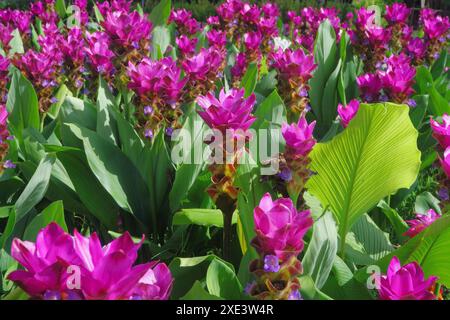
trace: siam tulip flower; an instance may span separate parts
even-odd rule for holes
[[[238,13],[242,10],[244,5],[242,1],[240,0],[227,0],[217,7],[216,11],[219,17],[221,17],[225,22],[229,22],[233,20]]]
[[[80,260],[82,291],[85,299],[90,300],[101,300],[148,299],[156,298],[167,299],[172,285],[172,281],[170,273],[165,265],[158,267],[157,262],[153,262],[132,266],[137,258],[137,252],[142,244],[142,241],[135,245],[130,235],[127,232],[107,245],[102,247],[97,235],[94,233],[88,238],[83,236],[76,231],[73,238],[74,244],[74,250]],[[163,278],[157,280],[156,277],[161,275]]]
[[[450,22],[448,17],[435,16],[433,17],[428,17],[423,19],[423,23],[425,35],[430,39],[438,39],[440,38],[449,32],[450,26]]]
[[[11,13],[11,18],[16,28],[23,34],[29,34],[31,31],[30,26],[32,17],[29,11],[13,10]]]
[[[41,299],[64,300],[69,299],[106,300],[119,299],[126,300],[130,299],[163,300],[168,299],[173,282],[171,274],[166,265],[153,262],[133,266],[137,258],[137,252],[143,242],[135,244],[127,232],[107,245],[102,247],[97,234],[93,233],[89,237],[85,237],[75,231],[74,236],[69,235],[55,223],[51,223],[39,232],[35,243],[13,239],[11,254],[27,270],[19,270],[11,273],[8,278],[16,283],[33,298]],[[78,270],[80,277],[78,286],[69,278],[75,275],[74,270]]]
[[[121,11],[129,12],[133,1],[131,0],[112,0],[108,1],[98,2],[96,4],[102,16],[106,16],[108,12]]]
[[[434,9],[428,8],[422,8],[420,11],[419,16],[419,20],[423,25],[424,20],[428,19],[432,19],[436,15],[436,11]]]
[[[289,125],[285,123],[282,126],[282,133],[283,137],[286,142],[286,153],[289,153],[293,159],[300,157],[304,157],[309,154],[316,143],[316,141],[313,136],[313,132],[316,122],[314,121],[310,124],[308,124],[306,119],[303,115],[297,123]]]
[[[172,10],[169,17],[169,23],[173,22],[177,24],[181,24],[190,19],[191,17],[192,19],[192,13],[189,11],[185,9],[179,9],[177,10]]]
[[[264,17],[259,20],[258,24],[258,28],[259,32],[263,35],[263,41],[265,44],[267,48],[268,46],[269,40],[272,40],[272,38],[278,36],[279,31],[277,25],[277,17],[273,17],[265,18]]]
[[[173,10],[170,15],[169,18],[169,23],[174,22],[177,26],[179,30],[179,33],[182,34],[192,35],[199,31],[200,29],[200,25],[196,19],[192,18],[192,13],[185,9],[179,9],[177,10]]]
[[[45,88],[50,86],[52,87],[56,86],[56,81],[57,61],[51,56],[42,52],[36,52],[32,50],[28,50],[17,62],[17,66],[21,71],[26,73],[28,79],[37,85]]]
[[[245,33],[243,38],[244,40],[244,44],[247,50],[252,51],[257,51],[261,45],[262,37],[261,33],[257,32],[249,32]]]
[[[238,53],[236,56],[235,60],[235,64],[233,66],[230,71],[233,77],[234,81],[238,81],[244,74],[248,64],[247,61],[246,55],[243,53]]]
[[[10,139],[10,135],[8,130],[7,123],[8,113],[5,105],[0,104],[0,177],[3,170],[4,169],[13,168],[15,167],[11,162],[10,160],[5,160],[9,147],[7,140]]]
[[[202,109],[198,113],[210,128],[220,130],[224,132],[226,129],[239,130],[248,130],[256,119],[251,113],[256,101],[256,96],[252,93],[248,98],[244,98],[245,89],[233,89],[226,93],[222,88],[218,100],[212,93],[208,93],[206,96],[199,96],[197,102]]]
[[[380,78],[378,74],[369,74],[371,73],[362,75],[357,78],[357,82],[363,101],[368,102],[375,102],[379,100],[381,90],[383,85]]]
[[[9,71],[10,62],[9,59],[0,55],[0,89],[2,86],[7,84],[3,84],[3,80],[4,82],[7,78]],[[5,87],[6,89],[6,86]]]
[[[420,64],[423,60],[425,56],[427,47],[426,48],[426,43],[420,38],[414,38],[408,42],[406,49],[411,58],[412,58],[417,65]]]
[[[190,56],[195,53],[196,47],[198,40],[199,39],[195,38],[190,39],[185,35],[181,35],[180,37],[176,38],[176,43],[180,51],[183,56]]]
[[[350,122],[356,115],[359,109],[359,101],[355,99],[352,99],[345,107],[341,104],[338,104],[337,110],[340,118],[344,127],[347,127]]]
[[[87,47],[85,47],[85,51],[87,55],[89,61],[93,67],[95,72],[102,74],[109,75],[112,73],[114,67],[111,61],[115,54],[109,49],[110,42],[109,37],[105,33],[101,32],[94,32],[93,34],[86,33]]]
[[[444,158],[439,158],[440,163],[444,172],[449,180],[450,178],[450,146],[448,146],[444,152],[443,157]]]
[[[385,72],[380,72],[382,82],[384,90],[391,101],[398,103],[405,103],[408,101],[409,97],[414,91],[412,88],[416,72],[415,68],[411,66],[410,59],[403,54],[396,56],[392,56],[386,60],[388,68]]]
[[[280,15],[280,11],[277,5],[278,4],[267,2],[269,3],[265,3],[262,7],[262,10],[265,16],[268,17],[277,17]]]
[[[259,205],[254,210],[254,216],[256,236],[252,243],[261,255],[274,255],[283,262],[288,260],[292,256],[296,257],[303,249],[304,245],[303,238],[307,231],[311,228],[313,221],[309,210],[300,212],[295,207],[291,199],[287,198],[283,198],[273,201],[270,194],[266,193],[261,200]]]
[[[308,82],[312,75],[312,73],[317,66],[314,62],[314,58],[312,54],[305,54],[302,48],[294,50],[288,48],[284,51],[280,49],[271,56],[271,64],[278,72],[279,91],[281,95],[285,100],[289,108],[290,113],[289,116],[294,118],[305,110],[308,103],[307,93],[309,89]]]
[[[239,13],[240,13],[240,17],[244,23],[251,24],[257,24],[261,14],[261,12],[259,8],[256,4],[251,5],[247,3],[245,3]]]
[[[25,269],[15,271],[8,275],[8,279],[15,282],[28,294],[33,298],[42,299],[80,299],[81,293],[77,290],[70,290],[68,284],[68,279],[71,274],[67,272],[69,266],[76,265],[80,262],[79,258],[74,251],[73,238],[55,223],[52,223],[39,232],[35,243],[27,241],[22,241],[16,238],[12,241],[11,253],[12,257],[18,261]]]
[[[84,59],[86,54],[84,49],[85,43],[82,30],[76,27],[69,30],[66,39],[63,39],[60,47],[62,51],[66,58],[66,61],[71,61],[75,65],[81,65],[84,61]]]
[[[450,146],[450,115],[446,113],[442,116],[442,123],[440,123],[434,120],[435,119],[430,119],[430,125],[433,131],[433,136],[439,143],[443,149],[445,149]]]
[[[387,274],[382,276],[380,280],[380,285],[379,294],[381,300],[433,300],[436,298],[434,294],[429,291],[435,283],[438,277],[432,276],[425,280],[423,271],[417,262],[412,262],[402,266],[398,258],[394,256],[391,261],[387,270]]]
[[[163,108],[165,107],[174,108],[178,101],[181,95],[181,91],[185,83],[185,80],[180,80],[181,71],[176,65],[175,61],[171,57],[167,57],[156,61],[145,58],[137,65],[135,65],[130,62],[128,68],[128,74],[130,78],[129,88],[136,92],[137,94],[145,104],[153,107],[154,108]]]
[[[10,24],[6,24],[8,25],[2,25],[4,24],[0,23],[0,43],[5,51],[7,51],[10,47],[9,45],[12,39],[13,39],[12,32],[14,31]]]
[[[141,16],[136,10],[131,13],[121,10],[119,11],[108,12],[106,15],[105,20],[102,24],[107,33],[110,37],[112,41],[117,43],[125,47],[131,47],[138,48],[141,41],[149,41],[152,28],[152,24],[146,15]]]
[[[407,20],[411,12],[411,10],[403,3],[395,3],[390,6],[386,4],[386,9],[385,18],[389,24],[393,24],[406,23]]]
[[[406,221],[410,227],[403,235],[407,236],[411,238],[415,236],[421,232],[429,226],[436,220],[442,216],[438,213],[436,213],[433,209],[429,209],[425,214],[416,213],[416,219]]]
[[[206,21],[207,21],[207,24],[211,26],[220,26],[220,20],[218,16],[209,16]]]
[[[217,30],[211,29],[213,30],[208,31],[206,35],[209,44],[218,48],[224,48],[226,44],[227,40],[226,34],[225,31]]]
[[[187,83],[186,91],[188,92],[188,96],[193,100],[199,94],[203,94],[214,89],[217,76],[224,70],[225,52],[219,50],[214,47],[207,48],[201,48],[199,53],[182,61],[182,67],[186,75]]]
[[[86,25],[89,21],[89,15],[87,9],[87,0],[75,0],[74,3],[74,5],[78,7],[80,10],[79,12],[75,12],[75,18],[79,19],[81,25]]]

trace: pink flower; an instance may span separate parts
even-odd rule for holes
[[[426,43],[420,38],[415,38],[411,40],[408,43],[406,48],[408,53],[415,59],[423,59],[425,56],[426,51],[427,47]]]
[[[279,32],[277,25],[277,19],[276,17],[272,17],[264,18],[264,17],[259,20],[258,25],[259,32],[262,34],[265,39],[266,39],[277,36]]]
[[[147,98],[155,106],[163,106],[174,107],[180,98],[186,80],[180,80],[181,71],[176,65],[175,61],[171,57],[167,57],[160,60],[155,61],[145,58],[136,66],[130,62],[128,68],[128,74],[130,77],[129,88],[135,91],[139,96]]]
[[[119,43],[120,45],[138,47],[140,40],[149,40],[152,27],[152,24],[146,15],[142,16],[136,11],[129,13],[126,11],[121,10],[117,11],[108,12],[103,23],[103,26],[110,37],[112,41]]]
[[[13,39],[12,32],[14,31],[12,27],[8,24],[6,25],[2,25],[4,24],[0,23],[0,44],[2,44],[3,48],[9,48],[9,44],[12,39]]]
[[[405,235],[412,238],[413,237],[421,232],[426,228],[432,224],[435,220],[441,217],[440,213],[436,213],[433,209],[429,209],[426,214],[422,214],[416,213],[416,219],[406,221],[410,227],[405,233]]]
[[[406,23],[407,20],[410,14],[410,9],[403,3],[395,3],[390,6],[388,5],[387,4],[386,9],[385,18],[390,24],[401,23]]]
[[[359,101],[355,99],[352,99],[345,107],[341,104],[338,104],[337,110],[341,120],[344,127],[347,127],[349,123],[354,117],[357,113],[359,109]]]
[[[30,33],[31,31],[30,26],[32,17],[30,12],[26,11],[14,10],[11,13],[11,17],[13,22],[14,22],[15,27],[22,33]]]
[[[373,102],[378,101],[380,95],[380,91],[382,88],[382,83],[378,75],[379,74],[365,74],[357,77],[357,83],[359,87],[361,94],[363,100],[367,102]]]
[[[183,56],[188,56],[194,53],[195,53],[196,47],[198,40],[199,39],[195,38],[189,39],[186,35],[182,35],[179,37],[175,39],[176,43],[180,51]]]
[[[383,84],[384,90],[390,99],[398,103],[405,103],[410,95],[415,91],[412,89],[416,72],[415,68],[411,64],[410,59],[404,53],[397,56],[394,55],[387,59],[387,63],[388,69],[384,72],[380,72],[381,80]]]
[[[209,44],[218,48],[222,48],[225,47],[227,40],[225,31],[223,31],[213,29],[209,31],[208,31],[206,35]]]
[[[254,210],[254,217],[256,236],[252,243],[262,255],[276,255],[280,260],[285,261],[292,256],[296,256],[302,251],[304,246],[303,237],[313,224],[313,220],[309,210],[301,212],[297,211],[291,199],[287,198],[283,198],[273,201],[270,194],[266,193],[261,200],[259,204]]]
[[[450,146],[448,146],[444,152],[444,157],[443,159],[439,158],[442,168],[445,173],[450,180]]]
[[[423,271],[416,261],[407,264],[402,267],[398,258],[394,256],[391,261],[387,270],[387,274],[382,276],[380,280],[380,287],[379,291],[380,299],[385,300],[431,300],[435,299],[435,295],[429,291],[435,283],[438,277],[432,276],[425,280]]]
[[[74,250],[80,259],[82,292],[85,299],[90,300],[113,300],[136,299],[137,295],[141,299],[150,299],[154,298],[167,299],[172,285],[171,273],[167,270],[161,273],[161,269],[168,269],[165,265],[158,267],[157,261],[133,266],[137,258],[137,253],[142,243],[135,244],[127,232],[107,245],[102,247],[97,235],[94,233],[89,237],[84,237],[75,230],[74,237]],[[155,278],[160,275],[164,276],[160,280]]]
[[[441,146],[445,149],[450,146],[450,116],[446,112],[442,117],[442,123],[440,123],[434,120],[435,119],[430,119],[430,125],[432,129],[433,133],[433,137],[438,141]]]
[[[243,53],[238,53],[236,56],[235,60],[235,64],[233,66],[230,71],[233,77],[238,78],[242,77],[244,75],[247,65],[247,59],[245,54]]]
[[[423,19],[424,29],[425,35],[429,37],[427,38],[434,39],[438,39],[440,38],[449,32],[450,26],[450,22],[448,17],[434,16],[436,17],[428,17]]]
[[[9,136],[8,128],[7,127],[7,123],[8,113],[5,105],[1,105],[0,103],[0,151],[2,148],[1,149],[2,144],[6,143],[6,141]],[[0,155],[0,161],[1,159],[1,153]]]
[[[281,77],[284,81],[295,80],[297,83],[301,83],[305,84],[312,77],[312,73],[315,69],[317,65],[314,62],[314,58],[312,54],[305,54],[301,48],[295,50],[289,49],[283,50],[279,50],[273,54],[271,58],[273,67],[277,69]]]
[[[47,295],[54,293],[58,293],[61,298],[71,295],[66,282],[70,274],[66,270],[71,265],[77,265],[80,261],[78,256],[74,251],[73,240],[71,236],[64,232],[64,230],[56,224],[52,223],[40,231],[38,235],[35,243],[27,241],[22,241],[16,238],[12,241],[11,253],[12,257],[18,261],[26,270],[18,270],[11,273],[8,277],[9,280],[13,281],[32,297],[43,299]],[[79,292],[75,291],[74,294],[79,296]]]
[[[40,299],[86,299],[90,300],[143,299],[152,299],[159,300],[168,299],[173,282],[171,274],[166,265],[153,262],[133,266],[137,258],[137,253],[142,243],[135,244],[127,232],[107,245],[102,247],[97,234],[93,233],[89,237],[85,237],[75,231],[73,237],[65,232],[56,223],[52,223],[39,232],[35,243],[13,239],[11,254],[26,270],[18,270],[11,273],[8,278],[16,283],[32,297]],[[70,285],[76,285],[72,279],[76,272],[79,276],[78,288],[70,289]]]
[[[0,82],[6,80],[7,77],[9,72],[8,69],[9,71],[10,62],[6,57],[0,56]]]
[[[253,94],[246,98],[244,98],[245,89],[233,89],[226,93],[222,88],[218,100],[211,92],[204,96],[199,96],[196,101],[203,110],[198,112],[207,125],[211,128],[222,130],[230,129],[237,130],[247,130],[253,123],[256,119],[251,113],[257,97]]]
[[[258,22],[261,13],[259,7],[255,4],[251,5],[247,3],[245,3],[242,8],[240,12],[240,18],[246,23],[255,24]]]
[[[85,56],[86,54],[84,49],[85,43],[82,30],[79,28],[73,28],[68,31],[67,39],[63,39],[60,48],[66,57],[66,59],[72,62],[77,65],[81,65],[84,61]]]
[[[115,54],[109,49],[110,42],[109,37],[105,33],[101,32],[95,32],[91,34],[86,32],[87,47],[85,47],[85,51],[90,61],[96,72],[103,74],[110,74],[113,70],[113,65],[111,61]]]
[[[262,39],[262,35],[258,32],[248,32],[244,34],[244,43],[247,50],[252,51],[257,51],[259,48],[261,44]]]
[[[265,16],[268,17],[278,17],[280,14],[279,8],[278,8],[277,4],[268,2],[269,3],[265,3],[262,7],[262,10]]]
[[[221,68],[225,58],[224,53],[220,51],[213,47],[207,48],[201,48],[200,52],[193,56],[188,58],[182,62],[182,67],[186,74],[186,76],[190,83],[203,82],[209,79],[210,80],[215,81],[217,74]]]
[[[297,124],[295,123],[289,125],[285,123],[282,126],[282,134],[286,142],[286,151],[296,156],[306,156],[309,154],[316,143],[316,141],[313,136],[313,132],[316,122],[314,121],[310,124],[308,124],[306,118],[303,116],[301,116]]]

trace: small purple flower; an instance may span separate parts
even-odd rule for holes
[[[147,116],[152,114],[154,110],[151,106],[145,106],[144,109],[144,115],[146,115]]]
[[[145,137],[149,139],[152,139],[154,134],[153,135],[153,130],[149,129],[145,129],[144,134]]]
[[[447,201],[450,200],[449,191],[449,189],[445,187],[441,187],[438,192],[438,194],[439,198],[443,201]]]
[[[299,290],[296,290],[292,291],[289,295],[288,300],[303,300],[303,299]]]
[[[278,272],[280,269],[279,260],[277,256],[273,255],[266,255],[264,259],[264,271],[269,272]]]
[[[7,169],[12,169],[16,168],[16,165],[10,160],[6,160],[3,165],[4,168]]]
[[[58,102],[59,101],[56,97],[52,97],[50,100],[51,103],[54,104]]]
[[[167,129],[166,127],[165,134],[170,137],[171,137],[173,133],[173,129],[174,130],[172,127],[168,127]]]
[[[409,98],[407,102],[408,106],[409,106],[413,108],[417,106],[417,104],[415,100],[411,98],[410,100]]]
[[[278,175],[283,181],[288,182],[292,180],[292,171],[288,168],[283,168],[278,174]]]

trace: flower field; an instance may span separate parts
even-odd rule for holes
[[[450,298],[450,19],[441,12],[425,8],[415,13],[403,3],[356,8],[345,14],[332,7],[309,7],[283,13],[275,3],[252,4],[237,0],[227,0],[217,5],[216,14],[198,22],[187,9],[172,9],[171,0],[162,0],[148,13],[139,1],[35,0],[27,10],[0,9],[0,299],[11,300],[372,300],[446,300]]]

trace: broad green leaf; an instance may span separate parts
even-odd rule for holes
[[[64,209],[62,201],[56,201],[51,204],[39,214],[33,218],[33,219],[26,228],[25,233],[23,239],[29,241],[35,241],[38,233],[42,228],[44,228],[52,222],[56,222],[60,226],[67,232],[68,231],[64,216]]]
[[[91,130],[96,130],[97,116],[96,108],[93,104],[84,101],[80,99],[68,96],[70,97],[66,97],[61,107],[60,114],[61,119],[65,123],[73,123],[87,128]]]
[[[408,239],[408,238],[403,235],[407,231],[408,227],[407,223],[405,222],[398,212],[390,207],[386,202],[382,200],[378,205],[378,206],[383,212],[390,222],[394,229],[396,233],[397,237],[400,241],[404,241]]]
[[[189,225],[189,224],[205,226],[213,226],[223,228],[223,215],[221,211],[216,209],[183,209],[174,215],[172,223],[174,225]],[[232,223],[235,224],[237,223],[237,216],[238,215],[234,214]]]
[[[85,155],[81,150],[66,148],[57,153],[57,157],[63,164],[68,174],[81,201],[92,214],[106,227],[110,230],[113,230],[117,228],[118,215],[119,209],[114,200],[103,187],[91,171]]]
[[[206,282],[209,293],[215,296],[227,299],[235,300],[241,298],[243,290],[242,286],[239,281],[233,269],[222,261],[214,258],[209,266],[207,272],[206,278]]]
[[[338,248],[337,228],[331,212],[328,212],[313,224],[313,235],[305,254],[302,260],[302,264],[304,269],[304,274],[311,276],[314,281],[316,287],[320,289],[325,283],[331,270]]]
[[[362,104],[358,113],[345,130],[329,142],[317,144],[311,154],[311,170],[317,173],[308,181],[307,188],[310,193],[318,198],[324,207],[329,206],[335,217],[338,225],[341,244],[345,243],[345,237],[353,225],[361,215],[367,212],[383,198],[402,188],[408,188],[415,182],[420,166],[420,154],[416,144],[418,134],[409,119],[407,106],[386,103],[369,105]],[[339,246],[342,251],[344,246]]]
[[[116,145],[117,145],[116,139],[117,133],[117,125],[114,118],[110,115],[110,109],[114,107],[114,98],[113,98],[107,83],[103,79],[102,77],[99,77],[99,82],[97,100],[97,115],[96,132],[103,138]]]
[[[435,61],[434,62],[431,69],[431,73],[433,77],[433,79],[436,79],[444,72],[448,62],[448,53],[446,49],[444,48],[440,54],[438,59]]]
[[[385,272],[393,256],[397,256],[403,265],[410,262],[416,261],[422,268],[426,277],[434,275],[439,277],[438,282],[446,286],[450,286],[450,273],[447,271],[450,270],[450,255],[447,253],[450,246],[450,216],[444,215],[423,231],[411,239],[404,245],[376,263],[381,268],[382,272]],[[357,272],[356,277],[359,281],[364,282],[368,276],[365,267]]]
[[[167,22],[170,14],[171,8],[171,0],[161,0],[158,5],[155,6],[151,13],[149,17],[154,26],[156,26],[165,25]]]
[[[13,38],[11,40],[9,44],[10,48],[9,53],[10,56],[14,56],[14,54],[23,54],[24,52],[24,47],[23,42],[20,33],[21,32],[17,29],[15,29],[12,33]]]
[[[0,237],[0,249],[4,249],[6,242],[12,233],[14,229],[14,227],[16,223],[16,212],[14,208],[14,207],[9,209],[9,213],[7,222],[2,233]]]
[[[415,213],[426,214],[428,210],[432,209],[436,212],[440,214],[441,214],[440,201],[429,192],[428,191],[420,194],[416,197],[416,200],[414,209]]]
[[[15,204],[16,214],[16,222],[20,221],[32,208],[42,200],[46,192],[48,187],[53,166],[57,157],[53,154],[49,154],[41,161],[34,174],[30,180],[20,196],[17,200]]]
[[[65,84],[61,85],[56,94],[55,97],[57,100],[57,102],[53,104],[50,108],[47,114],[53,118],[56,118],[58,115],[61,107],[65,100],[66,96],[71,96],[72,94]]]
[[[417,95],[412,98],[414,99],[416,103],[416,107],[412,108],[410,108],[410,112],[409,113],[411,120],[415,127],[415,128],[419,129],[426,114],[428,109],[429,100],[429,96],[427,95]]]
[[[155,26],[152,32],[152,58],[156,60],[161,59],[164,55],[166,51],[170,44],[171,39],[171,35],[168,27],[164,26]]]
[[[61,19],[64,19],[66,15],[66,5],[64,0],[56,0],[55,7],[55,9]]]
[[[245,90],[245,95],[243,96],[247,97],[251,95],[255,89],[257,83],[258,75],[258,67],[256,63],[250,63],[241,81],[241,85]]]
[[[40,125],[38,101],[36,93],[31,83],[23,75],[19,70],[13,68],[13,74],[10,88],[8,92],[7,107],[9,114],[8,120],[13,134],[20,140],[22,137],[22,133],[25,128],[31,127],[39,130]]]
[[[314,282],[314,280],[308,275],[304,274],[299,277],[300,287],[301,297],[306,300],[333,300],[333,299],[319,290]]]
[[[187,133],[179,136],[179,140],[173,147],[171,157],[173,159],[179,155],[182,159],[176,170],[175,177],[172,188],[169,195],[170,206],[172,211],[173,212],[179,209],[182,201],[186,196],[190,188],[192,187],[205,165],[202,158],[204,148],[206,147],[203,142],[203,136],[206,126],[201,118],[195,110],[190,112],[182,129]],[[176,140],[176,134],[171,137]],[[183,153],[180,155],[177,153],[179,152]]]
[[[69,124],[68,126],[75,136],[82,140],[87,160],[92,171],[102,185],[114,199],[121,208],[135,215],[145,226],[149,226],[151,222],[149,215],[148,198],[148,192],[145,183],[137,169],[129,159],[117,147],[94,132],[88,129]]]
[[[312,110],[318,122],[317,129],[320,137],[327,132],[329,127],[336,116],[337,111],[336,110],[337,105],[325,105],[323,100],[331,98],[325,96],[325,92],[327,83],[332,75],[333,74],[333,79],[329,81],[327,92],[332,91],[337,75],[335,71],[340,72],[337,68],[339,61],[338,57],[339,55],[338,49],[336,43],[336,37],[335,32],[329,21],[325,20],[319,27],[317,34],[314,50],[314,58],[317,67],[311,80],[310,81],[310,102]],[[335,89],[337,90],[337,85]]]
[[[378,260],[393,251],[393,247],[389,239],[389,234],[383,232],[367,214],[365,214],[359,218],[353,226],[351,232],[347,233],[346,244],[346,256],[348,260],[358,265],[370,264]]]
[[[223,300],[223,299],[216,296],[212,295],[205,290],[205,289],[199,281],[195,281],[194,284],[190,290],[184,296],[179,299],[182,300]]]

